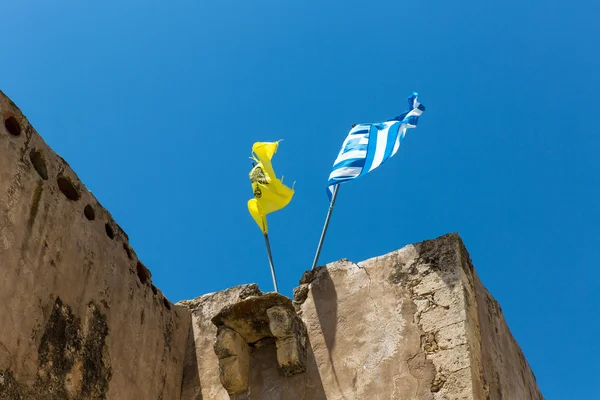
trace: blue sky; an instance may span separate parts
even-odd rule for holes
[[[296,195],[288,207],[268,217],[280,288],[290,296],[304,270],[309,269],[328,205],[324,187],[332,163],[351,123],[388,118],[405,110],[407,96],[416,89],[427,109],[416,129],[410,130],[398,154],[374,173],[342,187],[320,261],[327,262],[345,257],[358,261],[456,230],[463,238],[482,281],[501,304],[509,326],[523,350],[547,399],[591,398],[590,387],[581,383],[594,381],[600,368],[600,350],[595,335],[600,329],[598,296],[600,221],[598,93],[600,89],[599,3],[589,0],[568,6],[558,1],[369,1],[185,1],[159,2],[124,1],[84,2],[22,1],[3,4],[0,86],[20,107],[52,148],[64,157],[129,235],[137,254],[153,273],[153,280],[173,302],[243,283],[257,282],[264,291],[273,289],[262,236],[245,207],[252,193],[248,179],[251,143],[284,139],[274,160],[275,172],[296,183]]]

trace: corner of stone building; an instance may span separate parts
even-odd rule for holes
[[[504,318],[499,304],[482,284],[474,267],[468,251],[458,233],[452,233],[436,239],[437,245],[453,249],[454,255],[448,250],[437,261],[444,263],[444,259],[455,258],[462,289],[462,295],[465,312],[464,331],[469,359],[469,375],[473,399],[501,400],[507,398],[534,400],[543,399],[534,375],[524,356],[520,347],[512,335]],[[416,245],[420,248],[420,253],[425,255],[436,246],[429,240]],[[468,379],[465,375],[463,383],[455,379],[454,383],[464,387]],[[451,384],[449,377],[444,377],[446,385]]]
[[[472,305],[472,315],[476,314],[477,321],[471,326],[475,337],[478,341],[473,342],[475,348],[473,352],[478,363],[479,378],[474,378],[474,382],[479,382],[482,386],[482,393],[491,400],[499,400],[509,398],[515,398],[531,400],[544,400],[543,396],[538,386],[536,378],[524,355],[522,350],[512,334],[505,319],[500,305],[484,286],[478,276],[477,272],[473,270],[473,289],[475,301]]]
[[[418,255],[411,269],[413,276],[409,277],[407,285],[411,293],[411,297],[417,306],[416,320],[421,330],[421,344],[427,358],[433,362],[435,369],[435,375],[430,388],[435,399],[461,399],[480,398],[476,393],[471,381],[473,367],[468,324],[468,302],[465,286],[465,279],[469,272],[465,267],[464,258],[469,256],[458,233],[450,233],[437,238],[417,243],[414,247]]]
[[[498,333],[482,325],[483,318],[489,318],[490,312],[481,308],[484,288],[478,288],[478,279],[463,241],[457,233],[450,233],[437,238],[406,246],[400,250],[357,263],[341,260],[305,273],[294,293],[294,305],[306,323],[317,358],[322,365],[331,364],[331,370],[320,368],[326,392],[349,396],[355,395],[359,389],[364,397],[376,389],[381,396],[441,399],[491,399],[510,398],[539,399],[526,391],[537,392],[534,380],[522,381],[517,389],[505,387],[493,392],[494,384],[489,380],[498,368],[494,365],[500,354],[521,354],[517,344],[500,348],[502,342],[497,337]],[[365,357],[382,360],[367,369],[378,372],[372,376],[363,372],[351,378],[353,370],[344,367],[353,364],[347,360],[340,366],[343,349],[352,353],[350,360],[356,359],[358,366],[366,366]],[[509,383],[511,372],[505,369],[494,379]],[[363,339],[358,343],[345,340],[354,335],[380,344],[374,347]],[[374,384],[379,375],[395,385]],[[524,363],[522,367],[526,376],[530,370]],[[493,322],[501,326],[504,320],[498,319]],[[395,343],[388,345],[381,345],[391,340]],[[494,356],[488,354],[493,350]]]

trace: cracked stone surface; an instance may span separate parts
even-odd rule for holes
[[[430,384],[433,380],[436,372],[432,360],[428,359],[421,345],[422,332],[415,317],[418,309],[407,286],[391,278],[398,266],[409,265],[418,255],[413,247],[408,247],[394,253],[358,263],[343,260],[316,269],[309,286],[308,296],[301,306],[301,315],[306,323],[316,359],[320,361],[321,376],[328,399],[362,399],[366,398],[399,399],[406,398],[422,399],[431,398]]]
[[[306,373],[286,378],[277,368],[276,348],[266,339],[260,340],[250,347],[250,371],[248,392],[231,397],[238,400],[261,399],[325,399],[330,400],[397,399],[459,400],[542,399],[535,378],[505,323],[499,306],[479,281],[466,250],[457,234],[449,234],[436,239],[407,246],[397,251],[358,263],[342,260],[304,273],[294,293],[293,306],[306,325],[308,335]],[[214,379],[201,388],[206,391],[219,386]],[[216,366],[202,362],[205,374]],[[206,313],[203,318],[207,320],[215,314]],[[232,302],[236,296],[232,295],[226,298]]]

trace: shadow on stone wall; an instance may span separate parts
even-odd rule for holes
[[[335,285],[326,267],[319,267],[314,273],[319,276],[319,285],[311,285],[311,290],[315,308],[328,352],[328,356],[333,376],[340,391],[342,393],[341,387],[332,354],[336,344],[336,337],[338,321],[338,299]],[[346,398],[342,394],[342,399]]]
[[[181,399],[194,400],[203,400],[201,382],[198,373],[198,362],[195,341],[192,324],[190,324],[183,372],[181,391]]]
[[[248,392],[230,398],[234,400],[262,400],[266,399],[275,400],[305,399],[310,400],[327,400],[325,391],[310,341],[307,342],[306,372],[286,378],[278,366],[275,341],[271,338],[264,341],[260,346],[253,349],[250,364],[250,386]]]

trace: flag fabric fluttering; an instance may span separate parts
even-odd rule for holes
[[[397,152],[408,128],[416,128],[419,117],[426,108],[417,101],[418,94],[415,92],[408,98],[409,110],[394,118],[383,122],[373,123],[363,123],[353,126],[345,140],[335,161],[327,185],[327,192],[331,202],[334,186],[360,177],[377,168]]]
[[[248,209],[251,215],[263,233],[268,234],[268,227],[266,219],[266,215],[283,208],[290,202],[294,194],[294,189],[283,184],[283,176],[280,181],[276,176],[271,163],[272,158],[276,152],[278,147],[279,141],[275,142],[255,142],[252,148],[252,157],[257,164],[252,169],[249,175],[251,180],[254,197],[248,201]]]

